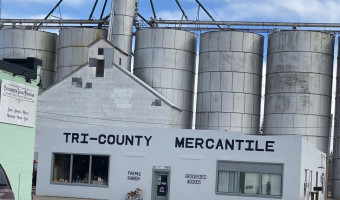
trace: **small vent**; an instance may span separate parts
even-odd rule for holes
[[[161,106],[161,100],[160,99],[156,99],[154,102],[153,101],[151,105],[154,106]]]
[[[85,88],[87,89],[91,89],[92,87],[92,83],[91,82],[87,82]]]
[[[74,86],[78,88],[82,88],[82,78],[72,78],[72,86]]]
[[[92,67],[97,67],[98,65],[98,60],[95,58],[90,58],[89,61],[89,66]]]
[[[104,49],[102,48],[98,48],[98,55],[104,55]]]

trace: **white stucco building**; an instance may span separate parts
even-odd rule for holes
[[[203,200],[212,199],[217,200],[228,199],[232,200],[263,199],[306,199],[310,196],[309,191],[317,187],[324,191],[324,181],[326,165],[325,155],[300,136],[256,136],[233,132],[188,130],[178,129],[109,128],[96,127],[83,129],[71,128],[56,129],[47,127],[39,130],[41,134],[40,140],[37,191],[39,195],[118,200],[125,199],[127,193],[141,187],[143,199],[156,200],[177,200],[194,199]],[[323,199],[323,191],[319,191],[319,197]]]

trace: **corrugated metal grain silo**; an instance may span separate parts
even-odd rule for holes
[[[264,37],[260,35],[252,33],[231,31],[223,31],[221,32],[209,32],[201,35],[200,46],[197,105],[196,122],[196,129],[222,130],[231,131],[240,131],[251,134],[255,134],[259,133],[260,119],[261,91],[262,76],[263,54]]]
[[[340,199],[340,189],[339,191],[340,185],[340,67],[339,69],[340,63],[340,51],[338,51],[338,61],[337,76],[335,106],[335,111],[334,132],[334,139],[333,160],[333,167],[332,188],[332,197],[335,199]],[[340,44],[340,38],[338,38],[339,44],[338,42],[338,47]]]
[[[110,19],[109,35],[108,40],[112,42],[113,44],[127,54],[128,54],[128,59],[127,66],[121,66],[129,71],[130,71],[131,67],[132,40],[133,36],[133,29],[134,21],[137,15],[138,7],[138,0],[112,0],[112,3]]]
[[[20,29],[0,29],[0,59],[7,58],[12,58],[25,59],[28,57],[35,57],[42,60],[42,66],[40,74],[41,76],[42,85],[41,89],[43,90],[53,84],[56,80],[56,70],[58,35],[46,32],[40,31]]]
[[[134,74],[160,93],[166,98],[183,110],[179,116],[174,114],[172,117],[172,121],[174,121],[174,127],[185,128],[191,128],[192,124],[194,88],[196,55],[197,45],[197,35],[190,32],[179,30],[155,28],[157,29],[145,29],[136,32],[136,41],[134,67]]]
[[[57,80],[59,81],[73,71],[87,62],[88,62],[88,45],[101,38],[107,38],[107,30],[102,29],[86,28],[68,28],[59,30],[59,35],[60,39],[59,40],[58,55]]]
[[[315,144],[318,149],[326,152],[329,139],[330,122],[331,116],[332,80],[333,71],[334,35],[322,32],[304,31],[284,31],[275,33],[269,36],[266,84],[265,106],[264,117],[264,134],[276,134],[289,135],[293,134],[305,136],[309,141]]]

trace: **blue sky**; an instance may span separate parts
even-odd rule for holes
[[[286,21],[309,22],[340,22],[340,12],[337,11],[340,6],[340,0],[275,0],[201,0],[202,4],[206,7],[217,20],[248,21]],[[51,10],[58,0],[2,0],[2,18],[42,18]],[[94,0],[64,0],[60,7],[62,18],[81,18],[86,19],[90,14]],[[157,17],[164,19],[181,19],[181,13],[174,0],[154,0],[154,5],[157,13]],[[198,6],[194,0],[179,0],[190,19],[196,19]],[[148,19],[152,16],[149,0],[139,0],[139,12]],[[102,5],[105,0],[99,0],[98,7],[95,14],[95,18],[99,18]],[[201,11],[200,19],[208,19],[206,15]],[[108,14],[110,6],[110,0],[105,13]],[[55,11],[54,15],[60,16],[59,10]]]

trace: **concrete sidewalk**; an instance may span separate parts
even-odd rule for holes
[[[95,200],[93,199],[84,199],[74,198],[58,197],[43,196],[39,196],[33,195],[33,199],[31,200]]]

